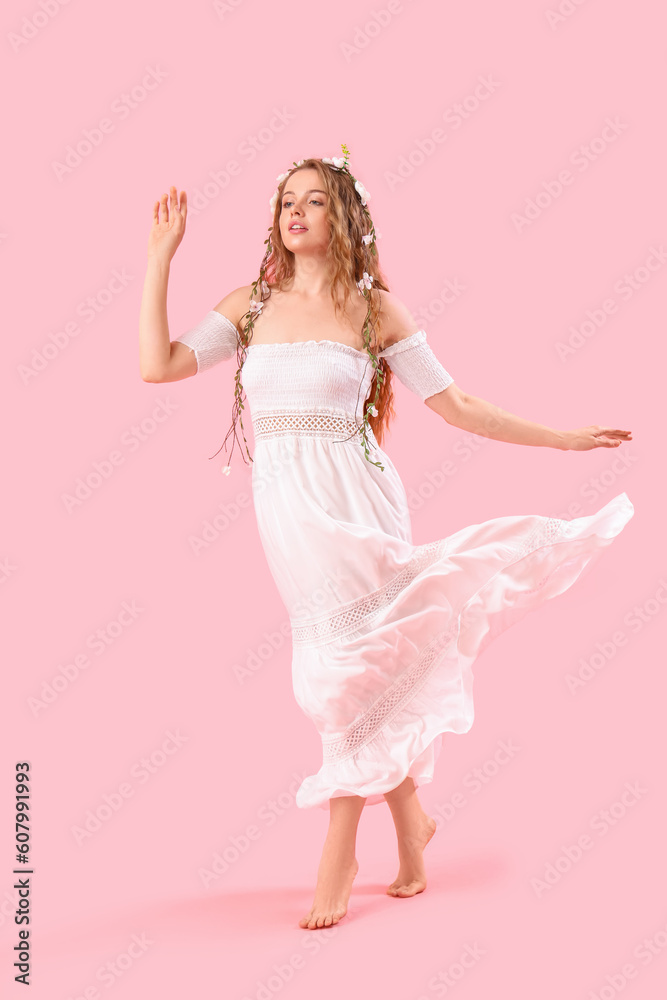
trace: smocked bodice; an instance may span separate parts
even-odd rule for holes
[[[354,420],[363,420],[363,406],[372,380],[374,368],[368,355],[346,345],[331,341],[322,340],[301,342],[249,344],[241,378],[253,421],[264,414],[279,412],[336,412]]]
[[[241,373],[241,382],[248,402],[256,438],[299,434],[308,436],[337,437],[355,434],[362,426],[364,406],[375,372],[372,360],[367,352],[332,339],[268,343],[249,343]],[[386,359],[392,371],[405,386],[423,400],[447,388],[454,381],[428,345],[425,330],[419,330],[378,352],[378,358]],[[211,310],[199,325],[177,338],[195,353],[197,372],[202,372],[237,355],[238,333],[234,323],[216,310]]]

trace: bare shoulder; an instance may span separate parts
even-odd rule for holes
[[[401,299],[394,293],[379,288],[381,298],[380,315],[383,348],[388,347],[395,343],[412,335],[418,331],[419,327],[413,315]]]
[[[248,310],[253,288],[252,283],[235,289],[224,297],[214,308],[233,323],[236,326]],[[257,293],[254,298],[259,299],[259,294]]]

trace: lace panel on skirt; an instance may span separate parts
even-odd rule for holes
[[[408,564],[390,581],[383,587],[370,594],[356,599],[343,606],[332,614],[327,612],[318,618],[303,624],[292,623],[292,646],[317,646],[349,635],[369,625],[408,585],[416,576],[443,556],[446,549],[446,540],[439,540],[418,547],[417,551]]]

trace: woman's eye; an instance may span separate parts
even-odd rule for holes
[[[321,205],[323,204],[322,202],[316,199],[311,199],[311,203],[313,203]],[[283,208],[287,208],[291,203],[291,201],[285,201],[283,204]]]

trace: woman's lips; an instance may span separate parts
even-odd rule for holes
[[[290,227],[289,232],[292,233],[302,233],[308,231],[306,227],[298,228],[294,228]]]

